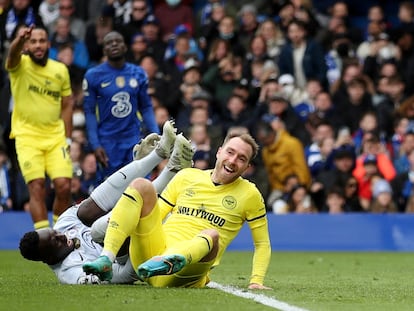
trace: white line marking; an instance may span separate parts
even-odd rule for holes
[[[232,286],[226,285],[222,285],[218,283],[214,282],[209,282],[207,286],[211,288],[217,289],[236,296],[243,298],[250,299],[267,306],[284,311],[308,311],[308,310],[294,306],[290,305],[286,303],[264,295],[260,294],[253,293],[246,290],[242,290]]]

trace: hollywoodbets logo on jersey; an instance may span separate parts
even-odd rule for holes
[[[202,207],[198,209],[194,208],[191,208],[180,206],[179,205],[177,213],[179,214],[197,217],[201,219],[203,219],[207,220],[213,225],[219,227],[223,227],[226,221],[225,219],[212,213],[208,212]]]
[[[58,101],[60,97],[60,92],[58,91],[54,91],[47,89],[34,85],[29,85],[28,91],[34,92],[41,95],[44,95],[52,97],[55,101]]]

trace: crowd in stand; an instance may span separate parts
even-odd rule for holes
[[[269,213],[344,213],[348,212],[401,213],[414,212],[414,54],[414,3],[410,1],[395,1],[396,13],[394,20],[388,19],[383,7],[374,3],[368,7],[363,23],[355,24],[346,1],[330,1],[327,11],[321,11],[308,0],[276,1],[188,0],[178,1],[115,0],[99,1],[47,0],[41,1],[11,0],[0,2],[0,39],[3,58],[19,25],[42,24],[48,29],[51,43],[50,57],[66,64],[69,69],[75,102],[71,151],[74,168],[72,183],[73,200],[77,202],[87,197],[102,180],[99,166],[87,140],[83,102],[82,80],[85,72],[103,61],[102,42],[104,35],[113,30],[122,33],[129,48],[126,60],[141,66],[149,77],[149,91],[160,130],[164,121],[174,117],[178,130],[190,138],[196,149],[194,166],[207,169],[214,163],[216,151],[227,131],[249,131],[261,144],[261,153],[244,176],[254,182],[265,197]],[[0,142],[0,204],[4,210],[23,210],[27,204],[28,194],[18,168],[12,141],[8,137],[13,102],[6,73],[2,69],[0,105],[0,129],[3,138]]]

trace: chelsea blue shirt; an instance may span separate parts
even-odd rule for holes
[[[127,63],[120,69],[112,67],[106,62],[88,70],[85,75],[83,83],[84,97],[84,110],[86,119],[88,139],[94,151],[99,146],[104,146],[105,141],[130,141],[134,144],[141,139],[142,121],[147,131],[152,132],[159,133],[159,129],[155,119],[151,100],[147,93],[148,85],[148,78],[144,70],[140,67],[130,63]]]

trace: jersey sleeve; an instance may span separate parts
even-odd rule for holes
[[[85,75],[83,82],[84,100],[84,104],[83,104],[86,122],[88,140],[91,145],[92,149],[94,150],[100,146],[98,135],[98,123],[96,115],[96,98],[97,100],[96,88],[93,82],[94,81],[92,72],[88,71]]]
[[[246,214],[246,219],[251,232],[254,245],[254,252],[251,277],[250,282],[251,283],[263,284],[270,260],[271,254],[271,248],[265,204],[262,196],[256,188],[247,205],[248,207]]]

